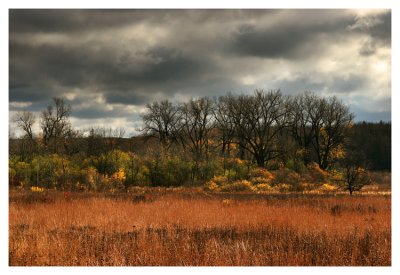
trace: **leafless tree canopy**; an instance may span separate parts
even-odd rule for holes
[[[277,147],[277,142],[278,134],[288,125],[288,118],[287,99],[283,97],[279,90],[265,92],[261,90],[256,90],[253,96],[240,96],[231,100],[229,105],[230,115],[232,117],[235,127],[235,134],[238,145],[244,149],[252,155],[259,166],[265,166],[266,162],[277,157],[281,154],[281,149]]]
[[[25,133],[25,137],[30,138],[28,139],[33,139],[33,137],[34,137],[32,128],[36,121],[36,119],[33,113],[27,111],[23,111],[16,114],[15,119],[14,119],[17,124],[18,127]]]
[[[213,111],[212,112],[213,106],[212,102],[208,97],[204,97],[196,100],[192,99],[187,103],[183,104],[180,109],[181,113],[181,133],[186,145],[188,145],[197,160],[201,159],[203,156],[207,156],[209,148],[209,143],[210,133],[214,126],[214,123],[212,115]]]
[[[151,103],[146,105],[148,111],[142,117],[144,123],[144,127],[142,130],[146,135],[158,138],[163,145],[168,147],[172,142],[177,141],[178,124],[180,117],[179,109],[167,100],[164,101]]]
[[[286,154],[285,141],[290,136],[302,153],[304,164],[315,160],[322,169],[328,169],[335,160],[335,153],[339,150],[353,122],[354,115],[350,112],[348,107],[335,97],[320,97],[314,94],[307,92],[294,97],[286,97],[278,90],[256,90],[253,94],[236,96],[229,94],[213,100],[207,97],[192,99],[188,102],[181,104],[174,104],[166,100],[145,105],[148,110],[142,117],[144,123],[143,132],[145,136],[157,138],[162,146],[168,150],[172,145],[181,146],[192,154],[194,161],[207,160],[209,155],[219,146],[221,156],[230,156],[230,146],[235,143],[237,157],[254,161],[259,166],[267,166],[270,161],[280,158]],[[43,137],[43,144],[53,152],[58,152],[65,147],[65,139],[74,135],[69,118],[72,109],[63,98],[53,98],[53,105],[48,106],[41,114],[40,121]],[[95,140],[102,140],[101,144],[110,143],[106,148],[114,148],[118,139],[122,138],[125,133],[122,128],[117,130],[97,129],[92,129],[89,136],[88,152],[91,156],[96,151],[99,143]],[[34,140],[32,128],[36,120],[32,113],[24,111],[16,115],[15,120],[27,138]]]
[[[303,150],[303,158],[305,162],[311,161],[310,151],[314,136],[321,119],[322,115],[321,109],[319,107],[319,98],[315,95],[307,92],[291,99],[290,104],[290,129],[293,138],[296,142],[299,147]]]
[[[49,105],[46,109],[42,111],[40,124],[43,134],[43,140],[45,145],[50,145],[48,144],[53,143],[55,152],[58,148],[57,144],[59,140],[67,137],[72,134],[72,128],[70,123],[69,118],[71,111],[71,106],[68,104],[66,104],[64,99],[55,97],[53,100],[54,105]]]
[[[332,163],[332,153],[342,144],[346,134],[353,122],[354,116],[344,104],[335,97],[324,98],[318,97],[314,94],[307,92],[298,96],[291,100],[290,109],[290,127],[293,138],[304,151],[304,160],[307,162],[311,160],[311,155],[316,156],[320,168],[327,169]]]
[[[215,107],[213,109],[213,113],[215,121],[215,127],[219,130],[220,134],[219,141],[221,144],[221,154],[229,156],[230,154],[230,145],[234,142],[235,132],[235,125],[230,113],[230,104],[234,99],[232,95],[227,95],[218,98],[218,100],[214,103]]]
[[[280,157],[285,153],[282,147],[282,135],[289,132],[299,148],[303,151],[303,159],[306,164],[315,158],[322,169],[327,169],[332,162],[332,152],[338,148],[353,120],[353,115],[345,105],[335,97],[322,98],[308,92],[292,98],[283,96],[279,90],[266,91],[257,89],[252,95],[246,95],[234,96],[230,94],[221,97],[213,101],[206,97],[192,100],[178,107],[167,101],[157,102],[147,105],[147,112],[143,117],[145,134],[158,138],[163,145],[170,145],[172,141],[180,141],[184,147],[189,147],[197,159],[208,154],[211,138],[221,146],[221,155],[230,155],[230,144],[236,144],[239,148],[238,157],[243,159],[246,153],[260,166],[265,166],[269,161]]]

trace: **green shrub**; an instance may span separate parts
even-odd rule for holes
[[[286,163],[286,167],[289,169],[294,171],[298,173],[302,173],[306,171],[307,169],[307,167],[305,166],[303,161],[296,159],[289,159]]]
[[[183,185],[190,180],[190,178],[192,171],[192,164],[184,160],[177,156],[173,157],[165,156],[167,157],[159,159],[153,160],[148,160],[146,164],[148,171],[148,175],[150,182],[152,186],[163,186],[167,187],[172,186],[178,186]]]
[[[230,179],[238,180],[239,179],[245,179],[248,177],[251,165],[251,162],[235,157],[231,157],[229,158],[221,158],[219,162],[219,167],[223,168],[224,166],[223,173],[223,174],[227,176]]]
[[[11,171],[15,171],[15,175],[13,180],[17,183],[22,187],[30,187],[31,185],[32,179],[31,181],[32,173],[32,169],[30,163],[29,163],[22,161],[16,161],[12,163],[10,162],[11,167]]]

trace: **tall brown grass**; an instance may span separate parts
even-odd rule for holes
[[[302,196],[283,195],[279,196],[231,194],[209,195],[202,193],[179,193],[147,194],[145,201],[135,202],[130,195],[107,196],[103,195],[72,194],[66,198],[60,193],[27,194],[16,192],[10,194],[9,223],[9,264],[13,266],[52,265],[62,266],[133,265],[223,266],[230,265],[302,265],[391,265],[391,196],[328,196],[316,195]]]

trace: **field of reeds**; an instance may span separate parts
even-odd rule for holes
[[[281,194],[209,193],[194,189],[182,190],[150,190],[143,194],[64,193],[55,191],[35,192],[16,190],[10,190],[9,219],[9,266],[209,266],[311,266],[348,266],[371,265],[386,266],[391,265],[391,195],[358,195],[354,196],[327,194]]]

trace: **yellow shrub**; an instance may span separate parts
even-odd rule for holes
[[[324,190],[331,191],[335,190],[337,188],[333,185],[328,183],[326,183],[322,185],[322,189]]]
[[[119,170],[112,175],[112,178],[119,181],[124,181],[126,178],[125,174],[124,169],[120,168]]]
[[[221,202],[225,205],[229,205],[232,204],[232,200],[230,199],[225,199]]]
[[[42,192],[46,189],[45,188],[37,187],[38,186],[33,186],[29,189],[33,192]]]
[[[215,182],[211,180],[212,181],[208,181],[205,185],[204,189],[208,191],[219,191],[219,187]]]
[[[251,170],[249,176],[252,178],[263,178],[267,180],[272,180],[274,179],[274,175],[266,169],[264,168],[256,168]]]
[[[310,183],[302,183],[301,182],[300,187],[303,191],[309,191],[315,188],[315,185],[314,185]]]
[[[226,184],[221,186],[220,190],[223,191],[227,192],[232,191],[236,192],[245,191],[255,191],[256,189],[249,181],[245,180],[237,180],[239,181],[235,181],[230,184]]]
[[[284,184],[280,184],[277,186],[279,191],[282,192],[286,192],[290,191],[291,187],[291,185],[283,183]]]
[[[241,183],[241,184],[247,188],[247,189],[251,190],[255,190],[255,189],[251,182],[246,180],[242,180]]]
[[[218,185],[222,185],[228,182],[228,180],[226,176],[215,176],[210,180],[213,182]]]
[[[265,184],[270,185],[271,181],[271,179],[263,177],[252,177],[254,178],[250,178],[250,180],[254,185]]]
[[[270,192],[275,190],[274,189],[273,187],[272,187],[267,183],[262,183],[258,184],[255,186],[258,191]]]

